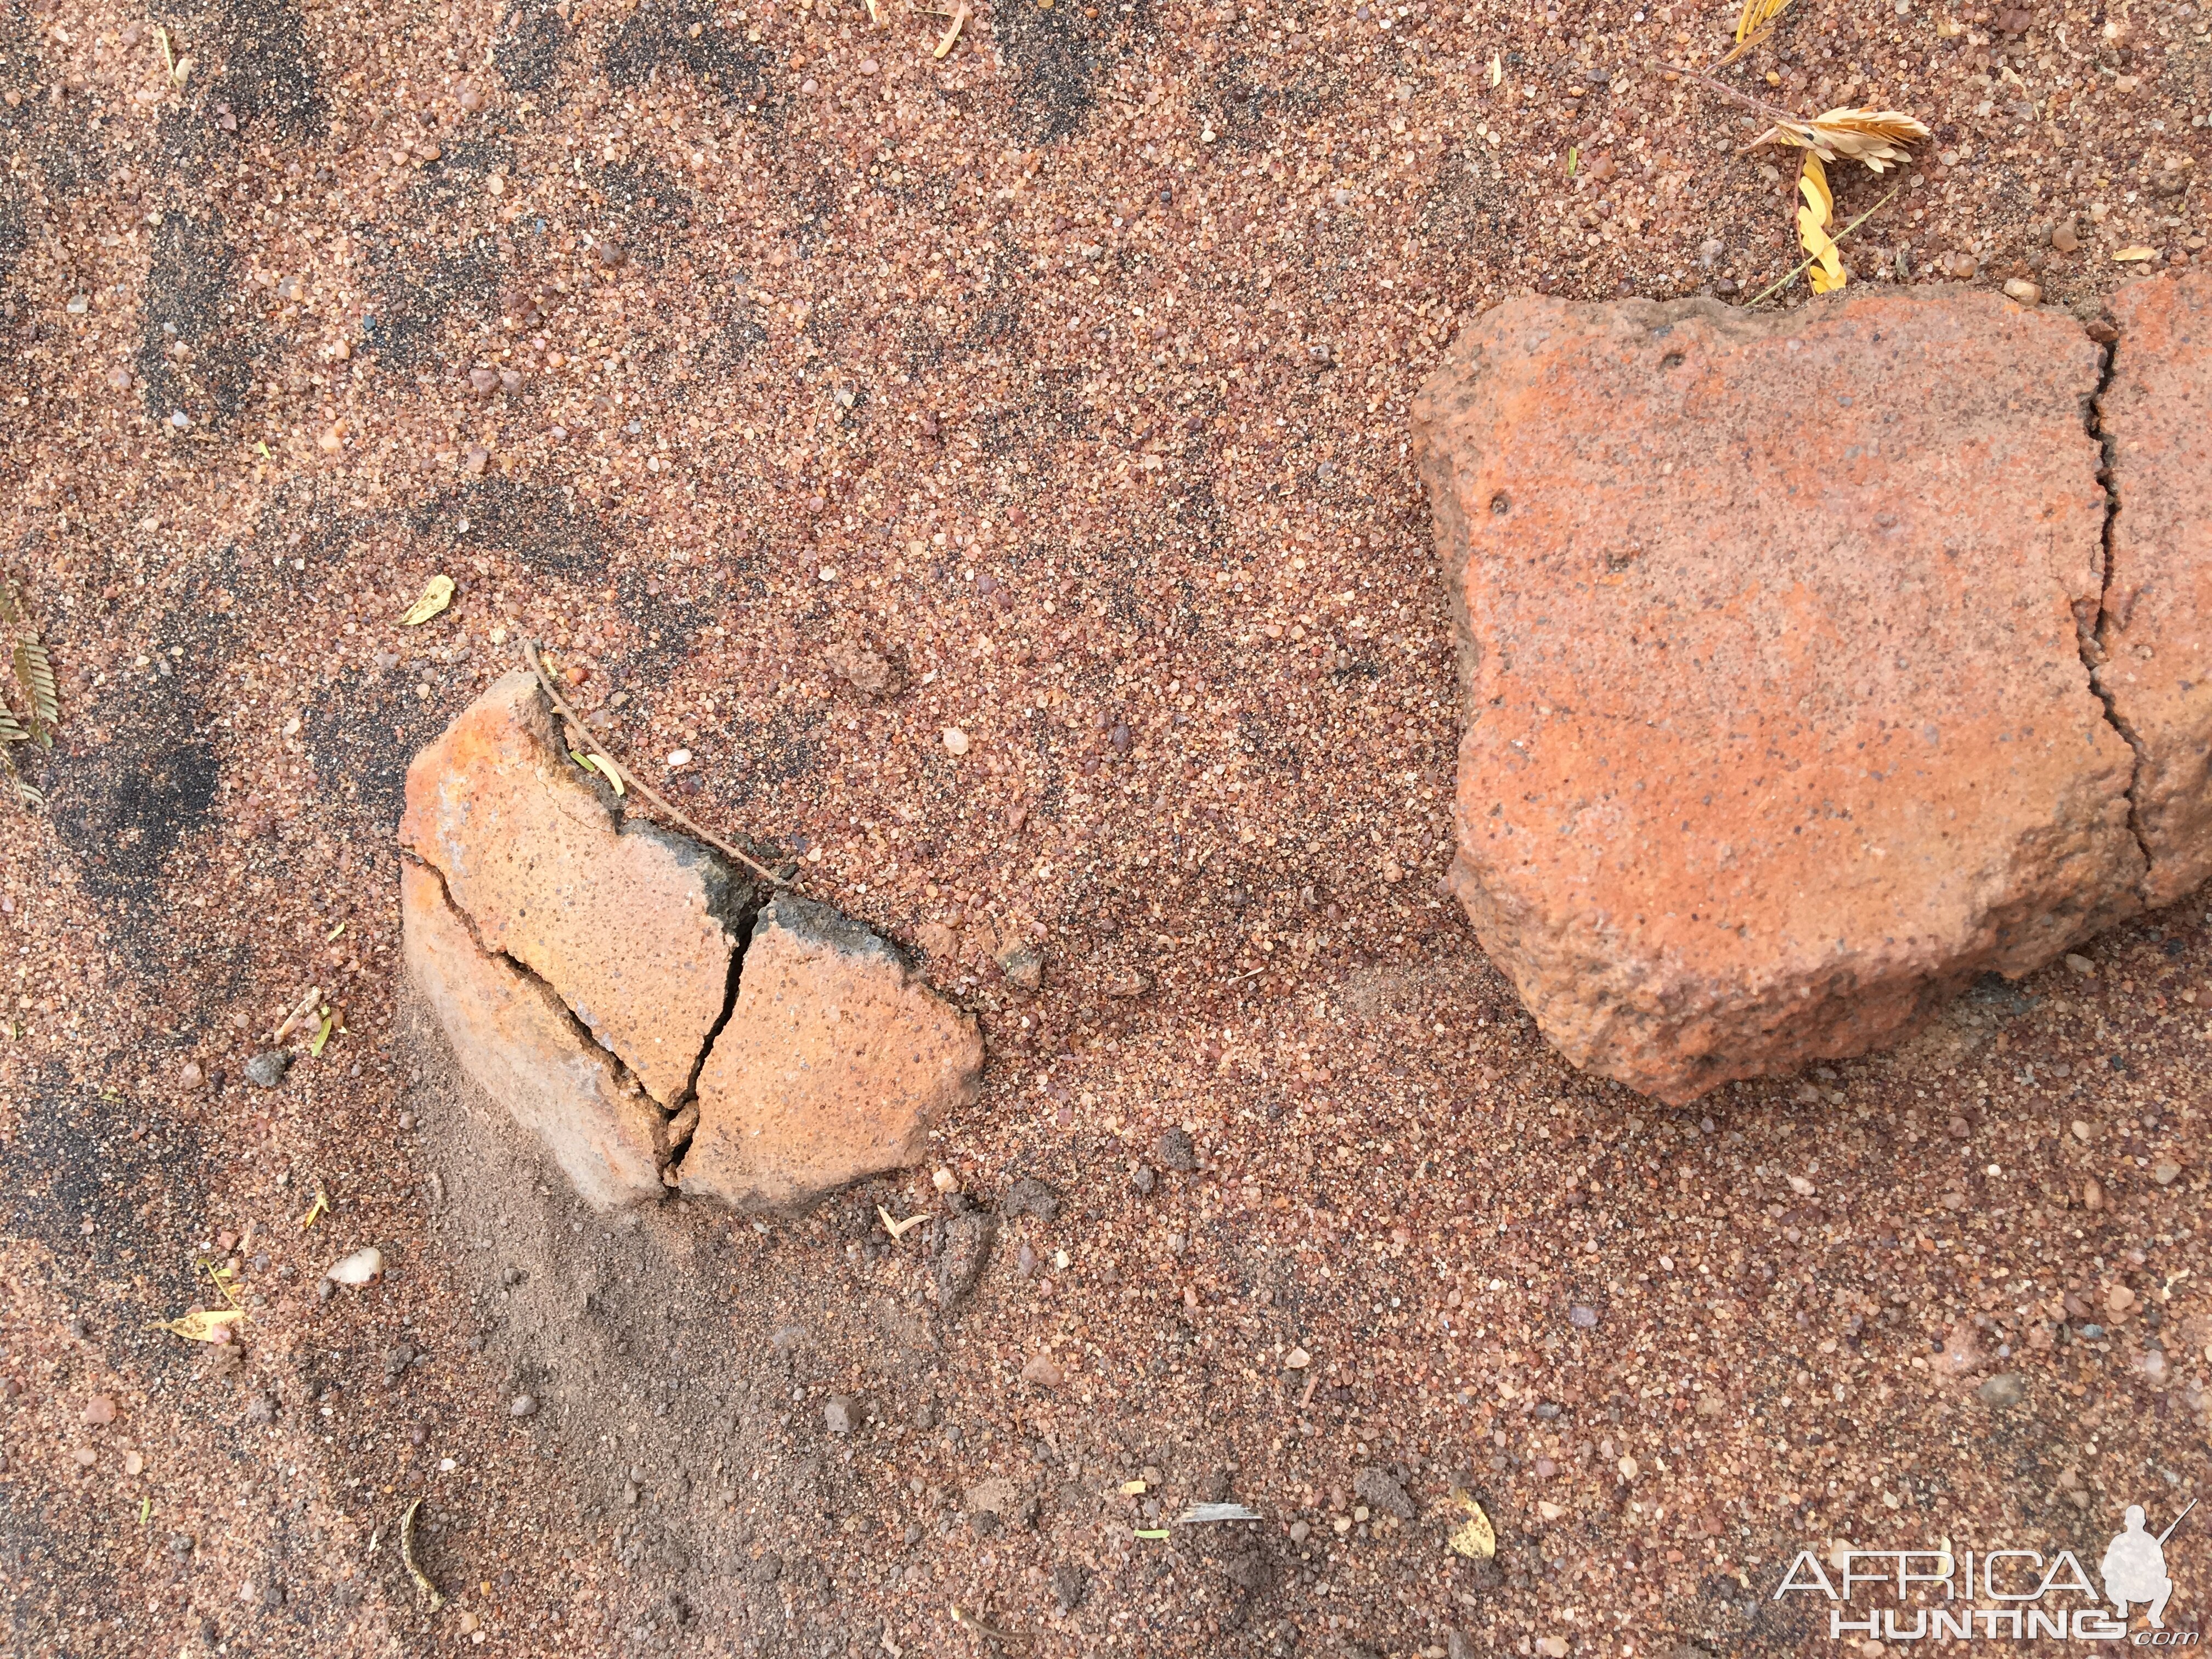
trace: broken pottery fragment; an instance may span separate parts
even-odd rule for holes
[[[784,892],[762,909],[745,953],[734,1008],[699,1075],[699,1121],[683,1164],[682,1190],[749,1208],[793,1206],[846,1182],[912,1163],[923,1154],[927,1130],[949,1109],[973,1097],[984,1057],[977,1022],[922,983],[896,950],[863,925],[823,905]]]
[[[2114,294],[2110,308],[2119,331],[2109,382],[2100,396],[2100,425],[2110,447],[2118,508],[2111,530],[2111,568],[2098,627],[2096,684],[2140,755],[2135,822],[2149,859],[2145,898],[2154,907],[2179,899],[2212,876],[2212,517],[2205,505],[2212,497],[2212,272],[2193,268],[2189,273],[2131,283]]]
[[[486,949],[506,954],[554,987],[596,1039],[624,1063],[657,1103],[673,1108],[690,1085],[698,1058],[727,1006],[732,965],[752,904],[752,888],[711,850],[646,821],[619,819],[598,787],[555,739],[552,709],[532,675],[520,671],[498,680],[410,764],[399,842],[443,874],[451,901],[468,915]]]
[[[507,958],[483,951],[449,902],[436,872],[406,861],[401,875],[404,947],[408,972],[444,1030],[462,1069],[525,1130],[535,1134],[582,1198],[605,1211],[660,1196],[661,1115],[615,1059],[597,1045],[550,988]]]
[[[2145,858],[2129,823],[2135,757],[2092,689],[2083,649],[2100,613],[2106,501],[2085,411],[2100,378],[2100,351],[2072,319],[1977,292],[1916,295],[1856,289],[1844,301],[1756,317],[1705,301],[1583,305],[1527,298],[1496,307],[1471,323],[1417,400],[1413,426],[1459,635],[1464,706],[1451,880],[1492,959],[1510,976],[1547,1038],[1573,1063],[1677,1103],[1724,1083],[1888,1042],[1981,973],[2023,974],[2140,908]]]

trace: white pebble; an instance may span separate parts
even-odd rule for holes
[[[670,751],[666,757],[666,763],[672,769],[689,764],[692,758],[691,751],[687,749],[679,749]]]
[[[342,1257],[327,1270],[325,1277],[335,1284],[352,1287],[367,1285],[380,1277],[383,1270],[381,1253],[374,1247],[366,1247]]]
[[[964,755],[969,748],[969,739],[963,731],[957,727],[947,727],[943,732],[943,744],[948,751],[956,756]]]

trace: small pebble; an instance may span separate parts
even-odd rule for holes
[[[1569,1316],[1571,1323],[1580,1328],[1593,1328],[1598,1322],[1598,1316],[1595,1310],[1586,1306],[1577,1305],[1571,1309]]]
[[[833,1395],[824,1405],[824,1424],[827,1432],[835,1435],[849,1435],[859,1425],[860,1414],[857,1403],[851,1396]]]
[[[1193,1139],[1181,1126],[1170,1126],[1159,1135],[1154,1150],[1156,1160],[1166,1169],[1182,1173],[1194,1172],[1199,1166]]]
[[[933,1174],[932,1179],[935,1189],[941,1194],[950,1194],[958,1189],[960,1184],[955,1173],[948,1167],[939,1167]]]
[[[330,1283],[351,1287],[364,1286],[374,1281],[383,1273],[383,1260],[380,1251],[373,1247],[366,1247],[343,1256],[326,1271],[325,1280]]]
[[[294,1057],[289,1052],[282,1050],[264,1050],[255,1054],[246,1063],[246,1075],[250,1082],[263,1089],[274,1089],[282,1084],[293,1062]]]
[[[1139,1164],[1132,1172],[1132,1184],[1139,1194],[1148,1195],[1154,1190],[1157,1180],[1156,1173],[1149,1164]]]
[[[195,1061],[188,1061],[180,1068],[179,1078],[179,1086],[187,1091],[196,1091],[202,1087],[205,1080],[205,1075],[201,1066]]]
[[[112,1397],[104,1393],[92,1395],[83,1409],[82,1420],[88,1425],[106,1425],[114,1422],[118,1415],[118,1409]]]
[[[516,1419],[524,1419],[534,1415],[538,1408],[538,1402],[534,1396],[527,1393],[518,1394],[511,1401],[508,1409],[510,1416]]]
[[[966,733],[957,727],[948,727],[944,729],[942,738],[945,748],[954,756],[963,756],[969,751],[969,740]]]

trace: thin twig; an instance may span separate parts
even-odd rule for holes
[[[951,1607],[951,1615],[954,1623],[979,1635],[988,1640],[1006,1645],[1018,1652],[1027,1652],[1033,1645],[1032,1639],[1026,1635],[999,1628],[987,1623],[972,1613],[964,1613],[956,1606]]]
[[[659,810],[694,834],[772,884],[799,891],[790,881],[707,830],[667,801],[599,742],[582,719],[570,708],[554,686],[544,666],[542,653],[535,641],[526,638],[520,643],[525,659],[556,708],[570,724],[598,758],[624,774],[629,786]]]
[[[1744,309],[1750,309],[1787,286],[1807,270],[1818,256],[1812,256],[1744,305]],[[1888,204],[1903,186],[1895,186],[1879,201],[1856,218],[1831,239],[1838,244],[1862,223]]]
[[[1781,106],[1771,104],[1733,88],[1709,75],[1679,65],[1647,61],[1646,69],[1674,75],[1695,82],[1729,100],[1765,116],[1771,120],[1802,122],[1804,118]]]

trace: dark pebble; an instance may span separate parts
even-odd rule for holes
[[[1149,1195],[1154,1189],[1157,1179],[1156,1174],[1150,1165],[1139,1164],[1133,1171],[1131,1177],[1133,1185],[1140,1194]]]
[[[293,1062],[293,1054],[283,1050],[268,1050],[255,1054],[246,1062],[246,1073],[250,1083],[264,1089],[274,1089],[282,1084]]]
[[[1155,1157],[1164,1168],[1182,1173],[1191,1173],[1198,1169],[1198,1162],[1194,1144],[1188,1133],[1179,1126],[1169,1127],[1159,1135],[1155,1148]]]

